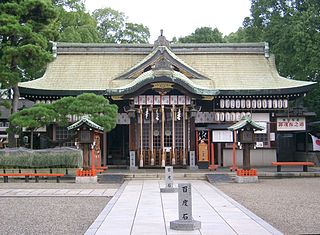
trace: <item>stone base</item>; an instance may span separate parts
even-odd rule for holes
[[[165,193],[173,193],[178,192],[178,188],[171,188],[165,187],[167,188],[160,188],[160,192]]]
[[[177,220],[173,221],[170,221],[170,229],[179,230],[187,231],[199,229],[201,228],[201,223],[200,221],[192,220]]]
[[[138,167],[134,166],[136,167],[130,167],[129,169],[130,171],[134,171],[138,170]]]
[[[209,165],[209,162],[207,161],[199,161],[198,160],[197,165],[199,168],[200,169],[208,169]]]
[[[257,183],[258,181],[258,176],[236,176],[235,181],[235,182],[240,183]]]
[[[197,165],[195,166],[187,166],[187,169],[194,170],[198,170],[199,168]]]
[[[91,183],[97,183],[97,176],[77,176],[76,179],[76,183],[88,184]]]

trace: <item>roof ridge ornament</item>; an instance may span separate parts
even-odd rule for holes
[[[163,29],[160,30],[160,35],[156,41],[155,40],[154,45],[153,49],[154,49],[160,46],[165,46],[169,48],[170,48],[170,42],[165,38],[167,37],[163,36]]]
[[[163,56],[158,60],[157,60],[153,66],[152,67],[153,70],[173,70],[173,67],[169,60],[167,59]]]

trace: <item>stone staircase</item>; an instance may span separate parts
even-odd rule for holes
[[[127,173],[124,175],[124,179],[127,180],[164,180],[165,176],[164,173],[134,173],[130,172],[132,173]],[[204,173],[174,173],[174,180],[206,180],[206,174]]]

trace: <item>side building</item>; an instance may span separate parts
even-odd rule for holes
[[[295,112],[295,104],[312,89],[315,83],[288,79],[280,76],[277,71],[274,56],[269,54],[269,49],[267,43],[215,44],[170,44],[162,34],[155,43],[134,45],[128,44],[81,44],[57,43],[56,59],[48,65],[46,72],[41,78],[19,84],[21,96],[35,102],[52,102],[65,96],[74,96],[87,92],[103,95],[119,106],[118,122],[117,127],[109,133],[105,133],[101,141],[103,153],[102,164],[129,165],[129,152],[135,155],[139,167],[159,167],[167,165],[184,166],[189,163],[189,152],[196,154],[196,164],[201,168],[207,168],[211,158],[220,166],[231,166],[233,133],[226,129],[246,114],[266,129],[256,132],[256,145],[251,158],[252,165],[268,165],[275,160],[294,160],[290,152],[297,147],[295,141],[297,132],[305,136],[307,112]],[[47,129],[48,136],[55,141],[68,138],[70,134],[66,129],[54,125]],[[237,162],[241,165],[242,155],[241,146],[237,146]]]

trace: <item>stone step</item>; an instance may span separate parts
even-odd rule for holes
[[[139,173],[128,173],[130,174],[125,174],[124,177],[127,180],[136,180],[155,179],[164,180],[164,173],[143,174]],[[174,173],[174,179],[177,180],[181,180],[185,179],[192,180],[206,180],[206,175],[202,173]]]

